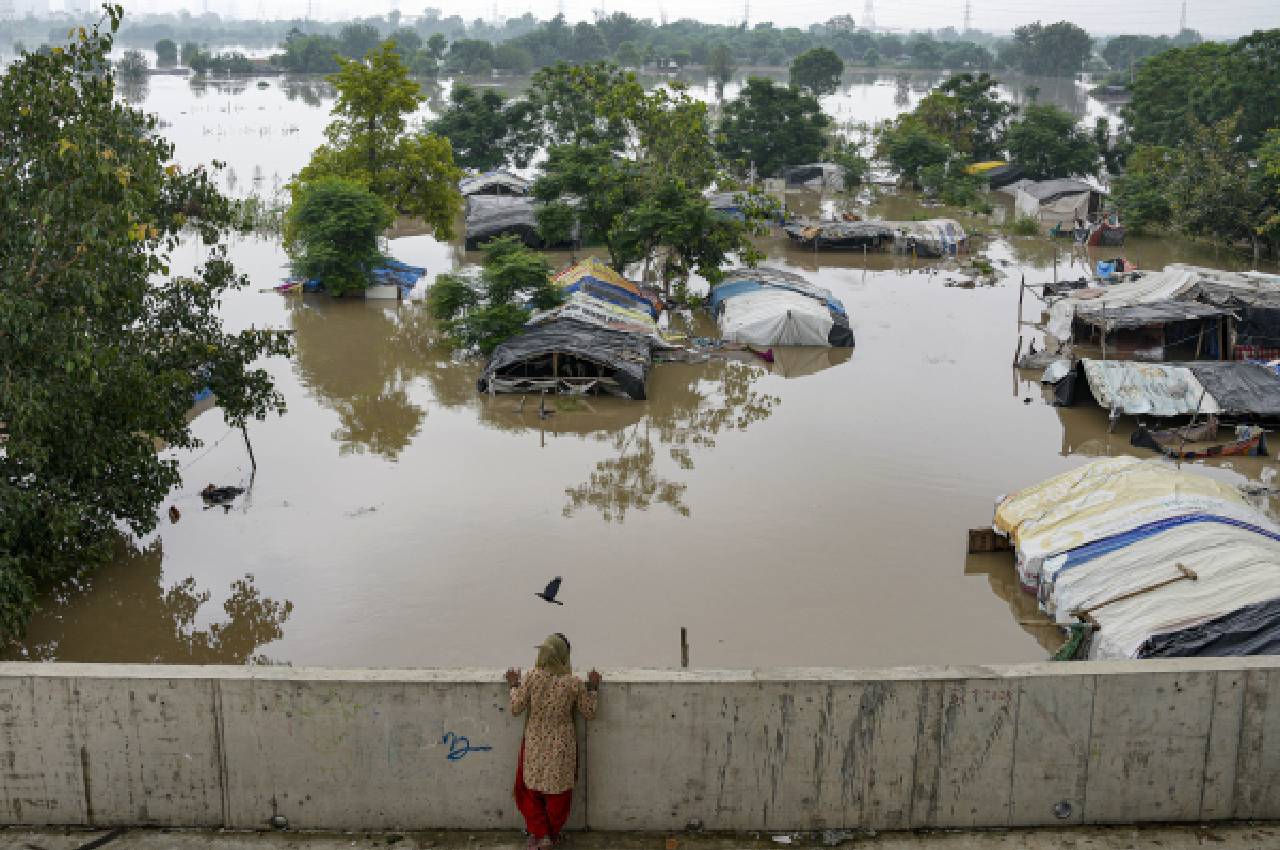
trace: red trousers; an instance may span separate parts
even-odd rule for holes
[[[537,839],[559,837],[568,819],[572,796],[572,789],[556,794],[548,794],[528,788],[524,779],[524,743],[522,740],[517,767],[514,792],[515,803],[525,820],[528,833]]]

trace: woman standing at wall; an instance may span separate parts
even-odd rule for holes
[[[594,719],[601,675],[593,670],[585,683],[571,672],[569,641],[559,632],[548,637],[539,648],[535,668],[522,681],[519,669],[509,669],[505,675],[510,688],[512,716],[528,712],[517,768],[514,793],[516,805],[525,819],[529,836],[527,850],[546,850],[559,840],[570,811],[571,797],[577,774],[576,734],[573,713],[575,709],[587,720]]]

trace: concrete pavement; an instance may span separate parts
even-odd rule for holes
[[[383,833],[297,833],[152,830],[134,829],[114,836],[104,831],[29,830],[0,828],[0,850],[142,850],[386,850],[523,850],[524,838],[519,833],[475,831]],[[847,850],[1191,850],[1198,847],[1220,850],[1269,850],[1280,847],[1280,823],[1235,823],[1209,826],[1109,827],[1058,829],[827,834],[824,838]],[[807,850],[837,845],[825,843],[823,834],[788,834],[789,844],[780,843],[768,834],[708,835],[590,832],[571,834],[564,850],[673,850],[696,850]]]

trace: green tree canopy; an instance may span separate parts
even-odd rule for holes
[[[451,89],[448,107],[431,126],[432,133],[449,140],[456,163],[462,167],[486,171],[496,169],[508,164],[524,166],[533,152],[523,135],[525,123],[523,102],[509,105],[502,93],[493,89],[480,90],[460,81]]]
[[[191,67],[193,61],[201,52],[198,44],[194,42],[185,42],[182,46],[180,54],[180,59],[182,66]]]
[[[826,145],[826,130],[830,122],[815,98],[793,87],[783,87],[763,78],[749,78],[738,98],[726,104],[717,136],[717,148],[739,174],[746,174],[753,165],[761,176],[779,175],[788,166],[810,162],[819,158]]]
[[[1009,126],[1006,141],[1011,160],[1022,168],[1029,178],[1044,179],[1093,174],[1097,172],[1099,151],[1090,133],[1080,126],[1072,115],[1055,106],[1046,104],[1034,104],[1026,107],[1020,119]]]
[[[411,80],[392,43],[387,41],[362,60],[340,59],[341,69],[329,79],[339,91],[331,122],[326,130],[327,143],[316,149],[308,165],[299,172],[298,184],[305,184],[325,175],[344,177],[363,183],[398,213],[419,217],[442,238],[450,239],[461,200],[456,185],[462,174],[454,162],[449,141],[434,134],[407,132],[407,116],[415,112],[424,98],[418,84]]]
[[[145,57],[141,51],[132,49],[125,52],[123,56],[117,63],[117,71],[122,81],[131,82],[138,82],[146,79],[149,66]]]
[[[707,73],[716,84],[717,96],[722,98],[725,85],[733,79],[736,69],[731,50],[726,44],[720,42],[712,46],[709,51],[707,63]]]
[[[796,57],[792,62],[790,68],[790,84],[816,96],[820,96],[833,93],[838,89],[845,64],[833,50],[823,47],[809,49]]]
[[[154,48],[157,56],[157,68],[174,67],[178,61],[178,45],[171,39],[166,38],[157,41]]]
[[[371,272],[385,259],[378,248],[378,237],[392,222],[392,213],[385,203],[360,182],[338,177],[321,177],[296,187],[293,201],[285,217],[285,244],[293,263],[295,273],[304,278],[319,280],[327,293],[337,296],[364,290],[372,282]]]
[[[917,115],[908,114],[883,126],[877,140],[877,155],[883,157],[907,184],[919,187],[921,183],[921,173],[930,166],[942,166],[952,158],[953,150],[947,142],[931,132]]]
[[[258,358],[288,351],[285,337],[266,331],[224,332],[217,308],[224,293],[247,284],[228,260],[224,241],[234,210],[205,169],[184,170],[173,161],[173,148],[158,132],[156,119],[119,103],[108,57],[124,11],[112,5],[103,22],[45,55],[24,55],[0,74],[0,112],[10,119],[0,130],[0,162],[23,166],[0,168],[0,258],[0,420],[6,435],[0,461],[0,634],[19,635],[40,588],[98,565],[111,551],[121,525],[140,536],[156,528],[158,506],[181,478],[177,461],[157,456],[156,440],[180,449],[198,446],[186,419],[194,394],[206,387],[213,390],[226,419],[236,424],[283,407]],[[198,233],[201,246],[194,267],[178,271],[174,254],[187,231]]]
[[[1010,117],[1016,111],[1015,107],[999,98],[997,81],[986,73],[974,74],[965,73],[952,76],[924,97],[914,112],[927,129],[958,152],[978,161],[1000,157],[1003,147],[1003,137]]]
[[[1092,52],[1092,40],[1086,31],[1066,20],[1045,26],[1038,21],[1015,29],[1013,40],[1001,50],[1000,56],[1004,64],[1028,74],[1051,76],[1071,76],[1080,73]]]

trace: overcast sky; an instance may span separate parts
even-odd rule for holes
[[[750,1],[750,22],[771,21],[780,26],[806,26],[846,11],[863,25],[866,0],[833,3],[828,0],[739,0],[729,3],[712,0],[498,0],[495,10],[499,17],[518,16],[528,11],[542,18],[554,15],[561,6],[571,20],[588,19],[603,6],[606,12],[625,11],[634,16],[658,20],[664,11],[668,18],[692,17],[715,23],[741,22]],[[1046,23],[1066,18],[1097,34],[1129,33],[1172,34],[1178,30],[1182,0],[971,0],[971,25],[983,30],[1004,32],[1038,19]],[[1186,0],[1187,25],[1211,36],[1234,36],[1260,29],[1280,27],[1280,0]],[[379,14],[397,8],[406,15],[419,13],[431,5],[447,14],[489,18],[495,16],[494,0],[309,0],[317,18],[343,18],[358,14]],[[876,26],[905,30],[963,26],[966,0],[873,0]],[[221,14],[252,17],[263,7],[269,16],[290,17],[305,14],[307,0],[126,0],[125,6],[149,10],[186,8],[197,13],[206,7]]]

